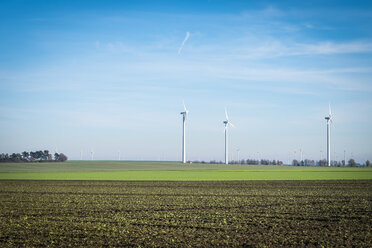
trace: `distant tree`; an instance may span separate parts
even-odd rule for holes
[[[67,156],[62,153],[61,154],[60,152],[58,161],[63,162],[67,160],[68,159]]]
[[[42,155],[42,159],[44,160],[48,160],[49,158],[49,151],[48,150],[44,150],[44,151]]]
[[[370,167],[370,161],[368,159],[365,164],[366,164],[366,167]]]
[[[57,153],[54,154],[54,159],[55,161],[59,161],[59,154]]]
[[[0,161],[3,162],[10,162],[10,158],[8,154],[6,154],[2,153],[1,155],[0,153]]]
[[[260,164],[264,165],[268,165],[271,163],[267,160],[263,159],[261,159]]]
[[[33,153],[34,156],[32,157],[36,160],[41,160],[43,156],[43,152],[41,151],[37,151]]]
[[[22,157],[20,153],[15,153],[11,154],[10,158],[12,162],[20,162],[22,161]]]
[[[32,162],[35,158],[35,152],[32,152],[32,150],[29,154],[29,158]]]
[[[350,159],[348,162],[348,166],[353,167],[357,166],[356,165],[356,163],[354,159]]]
[[[24,160],[28,160],[29,158],[29,152],[25,151],[23,152],[22,153],[22,157]]]
[[[319,160],[317,163],[318,166],[326,166],[327,164],[327,162],[324,158],[323,160]]]

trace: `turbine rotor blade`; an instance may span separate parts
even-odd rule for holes
[[[228,118],[227,109],[225,107],[225,112],[226,120],[228,120]]]
[[[230,125],[235,128],[237,127],[232,123],[230,121],[229,124]]]

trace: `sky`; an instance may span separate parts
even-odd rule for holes
[[[334,122],[331,128],[331,160],[353,159],[361,163],[372,158],[372,3],[367,1],[170,1],[34,1],[2,0],[0,4],[0,153],[45,150],[62,152],[72,159],[90,159],[90,153],[94,150],[94,159],[103,160],[119,159],[132,160],[181,160],[182,148],[182,114],[184,101],[189,111],[186,128],[187,160],[224,160],[224,131],[225,107],[235,128],[229,128],[230,159],[279,159],[286,163],[300,157],[317,160],[326,156],[326,117],[330,103]]]

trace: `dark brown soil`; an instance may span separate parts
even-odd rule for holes
[[[167,182],[70,181],[10,181],[0,181],[0,247],[82,247],[99,247],[103,246],[116,247],[262,247],[299,247],[303,246],[316,247],[372,247],[372,180],[342,181],[235,181],[213,182]]]

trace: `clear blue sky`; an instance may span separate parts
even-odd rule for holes
[[[224,108],[228,109],[230,119],[237,126],[230,131],[231,158],[236,159],[238,148],[241,158],[263,158],[287,160],[297,158],[302,148],[304,158],[319,159],[321,149],[325,158],[326,145],[326,117],[330,101],[335,121],[332,130],[332,158],[342,160],[345,149],[347,159],[352,157],[361,163],[372,157],[372,7],[369,1],[177,1],[115,1],[11,1],[0,1],[0,152],[9,153],[43,149],[65,153],[71,159],[79,159],[82,150],[84,159],[88,159],[90,150],[94,150],[94,159],[117,159],[120,150],[122,159],[181,160],[181,147],[183,99],[190,111],[187,127],[188,160],[224,160],[224,136],[223,132]]]

